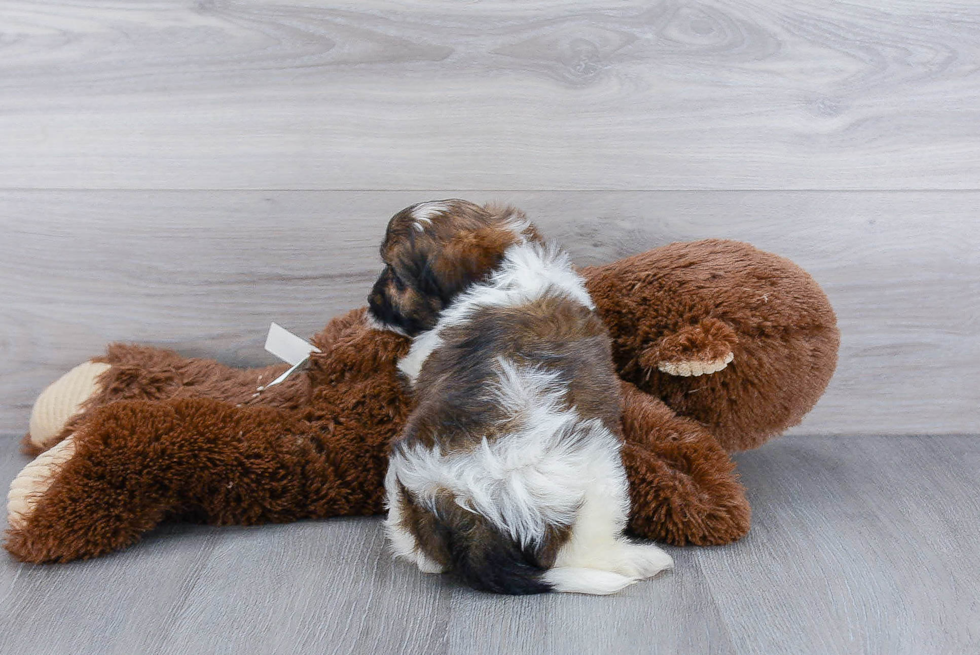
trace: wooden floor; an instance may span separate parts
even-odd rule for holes
[[[47,654],[332,653],[457,653],[695,653],[944,655],[976,653],[980,638],[979,494],[980,440],[974,437],[822,437],[790,436],[737,458],[755,510],[753,530],[741,543],[721,548],[672,548],[676,570],[607,598],[561,595],[512,598],[481,594],[390,560],[378,519],[335,520],[253,528],[219,528],[177,525],[158,530],[135,548],[103,559],[60,566],[30,566],[0,558],[0,652],[23,655]],[[0,482],[8,484],[21,461],[7,442]]]
[[[241,365],[269,363],[260,346],[270,320],[307,335],[362,301],[378,269],[377,248],[387,217],[408,203],[449,196],[516,203],[582,264],[605,262],[673,241],[717,237],[745,240],[799,262],[827,290],[843,328],[839,370],[819,405],[788,437],[737,458],[755,510],[752,533],[740,544],[720,549],[674,549],[676,571],[615,598],[549,597],[506,599],[477,594],[389,562],[377,520],[344,520],[244,529],[167,526],[130,551],[89,563],[37,568],[0,556],[0,653],[413,653],[556,652],[980,654],[980,506],[980,4],[958,0],[751,1],[530,0],[523,2],[259,0],[3,0],[0,12],[0,484],[6,485],[25,461],[15,448],[35,396],[58,375],[115,340],[148,342]]]

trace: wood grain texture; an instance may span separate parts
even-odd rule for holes
[[[0,15],[0,188],[309,189],[975,189],[980,178],[980,76],[980,5],[953,0],[855,1],[605,2],[561,1],[461,3],[268,1],[84,0],[62,3],[5,0]]]
[[[980,507],[976,492],[977,472],[980,468],[980,445],[976,437],[856,437],[845,440],[790,438],[736,458],[754,508],[751,538],[713,558],[705,551],[699,559],[716,604],[729,609],[723,616],[731,638],[739,653],[765,654],[802,652],[879,654],[906,653],[967,653],[980,651],[980,608],[976,596],[978,570],[975,555]]]
[[[380,653],[468,655],[472,653],[711,653],[749,655],[942,655],[980,651],[980,611],[975,592],[980,582],[975,546],[980,540],[975,472],[980,468],[980,440],[975,437],[789,437],[737,458],[754,507],[754,528],[742,542],[721,548],[671,548],[677,569],[608,599],[565,595],[512,598],[485,595],[389,559],[378,519],[347,519],[250,528],[213,528],[175,524],[156,531],[134,548],[100,560],[48,566],[23,565],[0,555],[0,652],[33,655],[236,653]],[[0,435],[0,484],[7,485],[23,460],[14,450],[12,435]]]
[[[829,192],[484,192],[445,190],[412,192],[0,192],[0,332],[5,356],[0,361],[0,427],[11,432],[24,431],[33,399],[49,383],[114,340],[153,343],[243,366],[272,362],[261,349],[267,325],[273,320],[300,334],[313,334],[332,316],[362,304],[379,267],[377,250],[388,216],[418,200],[460,195],[478,201],[500,199],[525,208],[548,236],[561,240],[580,264],[602,263],[674,241],[713,237],[740,239],[796,260],[825,288],[837,312],[843,336],[840,366],[825,396],[796,432],[811,434],[974,433],[980,423],[980,226],[976,216],[977,194],[969,192],[841,193]]]
[[[737,653],[724,621],[723,610],[715,604],[699,563],[698,550],[671,548],[670,553],[675,559],[675,570],[631,587],[617,596],[600,598],[576,595],[550,595],[539,597],[499,598],[462,588],[453,593],[449,626],[450,652],[455,654],[482,653],[505,655],[517,653],[642,653],[670,655],[681,653]]]

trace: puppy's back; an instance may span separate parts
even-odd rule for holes
[[[516,306],[490,306],[473,309],[465,323],[448,326],[439,332],[440,345],[428,357],[414,385],[421,407],[410,420],[408,437],[419,438],[432,437],[435,443],[452,450],[476,446],[484,439],[494,441],[528,420],[529,400],[533,397],[544,403],[555,403],[574,411],[581,420],[597,419],[611,431],[619,434],[620,399],[618,381],[613,368],[610,341],[604,324],[591,309],[557,294],[547,294]],[[443,430],[450,423],[460,430]]]
[[[442,314],[435,329],[416,339],[407,360],[419,367],[415,379],[418,403],[400,440],[394,444],[387,481],[390,507],[388,525],[396,553],[416,560],[420,569],[434,572],[451,569],[469,585],[490,591],[519,594],[553,590],[600,594],[615,592],[655,567],[664,568],[669,556],[645,568],[630,561],[632,546],[619,539],[628,513],[628,487],[620,458],[619,389],[606,330],[566,256],[558,250],[527,242],[508,250],[502,267]]]
[[[500,593],[523,594],[550,591],[557,585],[546,576],[567,540],[584,495],[583,481],[619,467],[619,396],[606,329],[590,309],[561,295],[547,294],[521,305],[480,307],[463,323],[440,331],[441,345],[430,354],[415,384],[420,403],[391,458],[402,482],[412,489],[429,488],[423,499],[403,486],[407,520],[422,549],[474,588]],[[631,580],[609,573],[600,580],[602,588],[619,589]]]

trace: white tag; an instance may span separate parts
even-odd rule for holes
[[[307,359],[312,352],[321,352],[316,347],[273,322],[270,327],[265,346],[267,351],[295,367]]]
[[[290,376],[294,372],[301,367],[308,361],[308,357],[302,360],[283,373],[274,380],[266,385],[258,387],[258,391],[261,391],[267,388],[278,384],[282,382]]]
[[[267,351],[292,365],[289,369],[274,380],[266,385],[258,387],[257,391],[253,398],[267,388],[281,383],[307,362],[312,352],[322,352],[317,348],[309,343],[273,322],[270,327],[265,346]]]

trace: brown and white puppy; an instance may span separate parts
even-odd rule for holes
[[[398,366],[413,383],[418,405],[393,448],[385,484],[389,511],[386,526],[396,555],[415,562],[423,572],[451,571],[473,587],[499,593],[522,594],[551,591],[608,594],[671,566],[671,558],[656,546],[631,543],[622,536],[629,508],[627,480],[620,460],[620,398],[607,333],[581,280],[563,250],[544,243],[521,212],[507,208],[481,207],[458,199],[412,205],[391,218],[380,253],[386,265],[369,298],[370,313],[378,327],[395,330],[414,338],[411,350]]]

